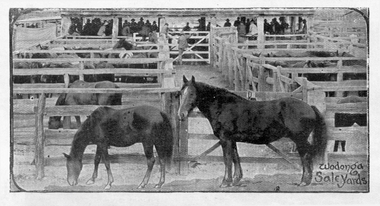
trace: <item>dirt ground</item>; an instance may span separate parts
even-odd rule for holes
[[[109,191],[136,192],[180,192],[184,191],[195,192],[201,191],[212,192],[308,192],[316,191],[323,192],[367,192],[369,182],[368,165],[366,160],[354,159],[342,161],[331,159],[329,165],[321,167],[314,171],[312,184],[306,187],[300,187],[296,185],[301,180],[301,170],[294,169],[288,165],[271,163],[266,164],[260,163],[254,164],[242,163],[244,177],[239,186],[224,188],[219,188],[224,174],[224,164],[220,162],[204,162],[200,161],[198,165],[190,168],[187,174],[176,174],[173,169],[166,174],[166,182],[161,189],[153,189],[154,185],[159,179],[158,163],[154,167],[150,181],[145,189],[136,189],[143,178],[146,170],[146,164],[111,164],[111,168],[115,181]],[[86,185],[86,181],[92,176],[93,164],[85,164],[80,175],[78,185],[71,187],[66,181],[66,165],[50,166],[45,167],[45,177],[41,180],[35,180],[35,168],[32,164],[34,147],[23,145],[15,145],[14,149],[13,174],[14,185],[9,189],[13,191],[19,190],[43,192],[103,192],[107,179],[106,169],[101,162],[99,169],[99,175],[94,185]],[[190,78],[193,74],[197,81],[202,81],[220,87],[227,88],[227,83],[216,70],[209,66],[176,66],[176,79],[180,86],[183,74]],[[47,147],[45,151],[45,157],[62,156],[62,152],[69,153],[69,147]],[[135,145],[128,148],[111,148],[109,153],[128,152],[135,152],[142,153],[142,145]],[[95,146],[88,146],[85,153],[95,153]],[[195,149],[195,153],[204,151]],[[219,147],[215,152],[220,154]]]

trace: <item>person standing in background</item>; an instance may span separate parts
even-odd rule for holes
[[[237,20],[235,20],[233,25],[234,27],[238,27],[240,24],[240,17],[237,17]]]
[[[191,34],[189,35],[185,35],[183,31],[181,31],[180,36],[178,40],[178,48],[179,52],[178,59],[180,65],[182,65],[182,57],[184,52],[188,47],[188,40],[191,36]]]
[[[185,28],[184,26],[183,31],[190,31],[191,29],[189,25],[189,22],[187,22]]]
[[[226,22],[224,23],[224,27],[231,27],[231,24],[229,19],[226,19]]]

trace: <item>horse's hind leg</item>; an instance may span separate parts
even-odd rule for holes
[[[166,169],[165,171],[166,166],[165,159],[161,157],[159,157],[160,169],[160,178],[159,183],[155,185],[155,188],[161,188],[165,181],[165,177]]]
[[[301,140],[301,138],[295,141],[301,160],[303,168],[303,172],[301,181],[299,185],[300,186],[306,186],[310,184],[312,179],[312,171],[313,167],[312,158],[311,151],[312,153],[312,148],[310,144],[307,140],[307,135],[306,137],[304,136]]]
[[[221,140],[220,142],[222,147],[224,160],[225,168],[225,174],[221,185],[219,186],[222,187],[230,187],[232,183],[232,151],[232,142],[229,140]]]
[[[155,162],[155,159],[153,153],[153,145],[152,143],[148,143],[144,142],[143,144],[145,155],[147,159],[147,170],[145,175],[142,181],[138,187],[138,189],[143,188],[148,184],[151,173],[152,170]]]
[[[159,144],[155,144],[155,147],[158,154],[160,167],[160,178],[159,183],[155,185],[155,188],[161,188],[165,181],[166,167],[166,161],[167,155],[165,150],[165,146],[162,145],[162,143],[157,143]]]
[[[232,142],[232,160],[234,164],[234,170],[233,181],[233,185],[237,185],[240,181],[243,176],[242,170],[240,162],[240,160],[237,149],[236,142]]]
[[[97,146],[96,153],[94,163],[95,168],[94,169],[93,175],[92,176],[87,182],[88,185],[94,184],[98,174],[98,167],[100,162],[101,156],[101,149],[98,147]]]

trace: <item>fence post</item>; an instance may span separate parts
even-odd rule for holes
[[[68,87],[70,83],[69,76],[66,72],[66,74],[64,74],[64,80],[65,88],[69,88]]]
[[[227,73],[229,83],[229,87],[232,88],[233,86],[233,77],[234,73],[233,66],[233,58],[231,46],[231,43],[227,42],[226,47],[227,57],[228,65],[227,63],[228,71],[228,75]]]
[[[337,74],[337,81],[338,83],[342,83],[343,79],[343,73],[341,72],[339,72]],[[337,63],[338,72],[341,68],[342,68],[342,65],[343,63],[341,58]],[[336,97],[343,97],[344,92],[342,91],[337,91],[336,93]]]
[[[39,98],[37,108],[37,113],[36,118],[37,118],[36,122],[35,135],[35,141],[34,139],[35,145],[35,153],[34,157],[36,170],[36,179],[42,179],[44,176],[44,145],[45,137],[44,133],[43,120],[46,102],[46,98],[44,93],[42,93]]]
[[[173,155],[175,171],[176,174],[180,174],[180,161],[178,161],[179,156],[180,152],[179,148],[180,136],[180,126],[178,117],[177,113],[179,108],[179,97],[178,92],[174,92],[170,93],[170,103],[171,101],[170,108],[171,112],[170,113],[172,126],[173,132],[173,139],[174,137],[173,146]]]
[[[82,71],[84,70],[84,63],[82,60],[79,64],[79,68],[81,72]],[[84,80],[84,74],[80,72],[79,75],[79,80],[85,81]]]
[[[179,136],[179,146],[180,170],[180,174],[185,175],[188,173],[189,169],[189,165],[187,160],[188,154],[188,118],[184,119],[186,120],[180,121],[180,124],[179,129],[180,127]]]

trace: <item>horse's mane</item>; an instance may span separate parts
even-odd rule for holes
[[[244,98],[236,94],[231,92],[228,90],[227,89],[214,86],[201,82],[196,82],[195,84],[195,88],[196,86],[198,92],[200,91],[209,95],[210,96],[230,96],[235,97],[239,99],[245,100]]]

